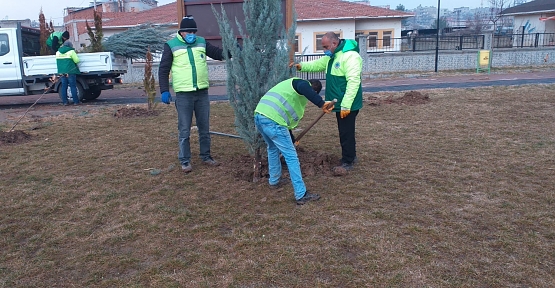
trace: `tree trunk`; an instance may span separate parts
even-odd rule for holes
[[[261,176],[261,154],[260,149],[256,149],[255,152],[254,158],[253,173],[253,183],[257,183],[260,180]]]

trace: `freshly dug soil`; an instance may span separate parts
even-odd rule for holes
[[[114,113],[114,117],[118,118],[127,118],[142,117],[157,116],[160,112],[156,110],[150,110],[150,112],[147,108],[137,107],[124,107],[119,109]]]
[[[333,172],[332,169],[337,161],[337,157],[323,152],[315,151],[305,151],[302,147],[298,147],[297,152],[301,166],[301,170],[303,177],[320,176],[333,176]],[[253,178],[253,157],[249,155],[244,155],[231,160],[228,165],[234,168],[229,171],[234,171],[234,175],[237,179],[245,181],[252,182]],[[261,164],[261,174],[263,178],[269,178],[268,166],[268,162],[266,157],[263,157]],[[281,159],[282,165],[282,177],[288,178],[289,176],[284,158]]]
[[[426,104],[430,101],[428,94],[423,94],[417,91],[411,91],[405,93],[402,97],[396,98],[388,97],[384,99],[379,99],[378,97],[370,96],[367,99],[367,100],[371,106],[377,106],[383,104],[393,104],[408,105],[410,106]]]
[[[15,144],[20,144],[25,143],[31,140],[32,136],[23,131],[19,130],[13,130],[15,131],[7,132],[0,132],[0,145]]]

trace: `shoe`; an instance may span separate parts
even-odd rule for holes
[[[220,164],[219,162],[215,161],[212,157],[208,157],[203,160],[203,162],[205,165],[214,166],[219,166]]]
[[[354,160],[353,163],[346,163],[344,162],[340,165],[333,168],[335,169],[337,167],[341,167],[348,171],[352,170],[354,168],[353,166],[354,164]]]
[[[188,173],[192,171],[192,167],[190,163],[191,162],[187,162],[183,164],[182,165],[182,171],[186,173]]]
[[[304,196],[301,198],[297,200],[296,199],[296,204],[299,205],[304,205],[306,202],[311,201],[315,201],[320,199],[320,196],[317,194],[313,194],[306,191]]]
[[[290,183],[290,179],[288,178],[280,178],[277,184],[273,185],[269,185],[270,189],[275,190],[282,188],[283,186],[288,184]]]

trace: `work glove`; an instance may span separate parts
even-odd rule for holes
[[[301,69],[301,64],[299,63],[292,62],[289,64],[289,68],[292,68],[294,65],[295,67],[299,72]]]
[[[349,115],[351,111],[348,109],[342,107],[340,113],[340,118],[342,119],[348,116]]]
[[[172,97],[170,93],[171,92],[166,91],[161,94],[161,101],[166,104],[170,104],[171,100],[172,102]]]
[[[332,109],[333,110],[335,103],[336,102],[330,101],[326,101],[322,107],[323,112],[327,113],[331,113]]]

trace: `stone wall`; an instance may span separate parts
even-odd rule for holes
[[[384,53],[369,53],[364,59],[363,72],[365,76],[392,73],[408,73],[435,72],[435,51],[429,51],[427,52],[406,52]],[[555,65],[555,49],[551,48],[514,48],[512,49],[496,49],[493,51],[492,68],[527,67],[550,66]],[[461,51],[439,51],[438,64],[438,71],[472,70],[477,68],[477,56],[478,50],[463,50]],[[123,76],[124,83],[139,83],[143,81],[144,69],[144,63],[128,64],[128,73]],[[211,81],[219,82],[227,80],[225,62],[215,61],[209,61],[209,76]],[[153,71],[156,81],[158,81],[158,63],[153,63]]]

